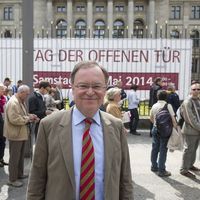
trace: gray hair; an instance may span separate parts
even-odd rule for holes
[[[17,93],[20,93],[30,90],[30,87],[26,85],[22,85],[18,88]]]
[[[113,87],[115,88],[111,88],[108,90],[106,92],[104,100],[105,103],[111,101],[115,100],[114,99],[114,96],[119,93],[121,93],[121,89],[117,87]]]

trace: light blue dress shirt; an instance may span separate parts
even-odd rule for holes
[[[99,111],[94,115],[93,119],[94,121],[91,125],[90,130],[90,134],[93,144],[95,155],[95,200],[103,200],[104,198],[104,149],[103,132]],[[75,107],[74,106],[72,117],[72,131],[73,147],[74,169],[75,176],[76,190],[76,199],[79,200],[80,182],[81,161],[82,149],[82,139],[84,131],[85,126],[85,122],[83,121],[86,117]]]

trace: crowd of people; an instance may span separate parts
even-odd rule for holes
[[[160,110],[167,104],[167,108],[171,116],[172,128],[176,128],[178,133],[181,128],[181,134],[184,140],[184,147],[182,160],[182,164],[180,167],[180,174],[187,177],[191,178],[195,178],[195,174],[191,172],[199,172],[200,170],[198,167],[194,166],[196,159],[196,152],[199,144],[200,138],[200,83],[197,81],[191,81],[190,92],[187,98],[180,105],[179,95],[175,92],[175,88],[174,84],[169,84],[166,91],[163,88],[163,82],[161,77],[157,77],[151,87],[150,92],[150,97],[149,104],[151,109],[150,112],[150,119],[151,123],[150,131],[150,135],[152,138],[151,164],[151,169],[153,172],[157,172],[160,177],[171,176],[171,172],[166,170],[166,164],[168,148],[167,145],[170,137],[163,137],[159,131],[156,122],[156,117]],[[177,115],[181,115],[183,120],[180,125]]]
[[[140,101],[137,94],[138,85],[132,84],[127,93],[123,87],[122,81],[118,81],[114,86],[107,86],[108,80],[108,72],[96,62],[87,61],[76,64],[71,74],[71,88],[66,95],[70,100],[70,110],[65,110],[62,92],[62,83],[58,82],[54,87],[47,81],[40,82],[37,89],[31,92],[29,87],[20,80],[12,88],[10,78],[5,78],[4,83],[0,84],[0,168],[8,164],[9,178],[8,185],[15,187],[21,187],[24,183],[20,180],[29,177],[24,172],[24,163],[25,143],[29,138],[33,123],[36,144],[28,183],[27,200],[48,199],[81,199],[133,199],[133,188],[127,139],[127,130],[124,126],[122,109],[125,99],[128,103],[128,110],[130,114],[129,133],[135,135],[141,135],[138,131],[139,114],[138,109]],[[164,91],[162,78],[157,76],[150,89],[149,103],[151,124],[149,133],[152,138],[151,163],[150,170],[161,177],[170,176],[171,172],[167,171],[166,166],[168,148],[167,145],[170,137],[163,137],[157,125],[157,115],[165,105],[171,117],[171,126],[176,129],[179,125],[176,116],[179,110],[184,121],[181,131],[185,141],[182,163],[180,167],[180,174],[191,178],[196,178],[192,171],[200,171],[194,164],[200,137],[200,82],[192,82],[189,96],[181,103],[174,84],[170,83]],[[9,163],[5,162],[4,156],[6,137],[9,143]]]
[[[62,94],[61,89],[62,85],[61,83],[57,83],[55,88],[51,87],[50,82],[42,81],[39,85],[39,89],[35,91],[30,94],[30,88],[21,81],[23,80],[19,80],[16,85],[11,86],[11,79],[7,77],[4,82],[0,84],[0,167],[4,167],[4,165],[8,165],[9,177],[8,185],[16,187],[20,187],[24,184],[20,180],[28,177],[24,172],[24,166],[25,143],[29,138],[31,130],[31,124],[34,124],[35,138],[37,137],[38,128],[41,119],[50,114],[64,108]],[[9,143],[9,165],[4,159],[4,154],[6,142],[6,137]]]

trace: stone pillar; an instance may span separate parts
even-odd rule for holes
[[[40,36],[42,36],[42,27],[46,28],[47,23],[46,19],[47,7],[47,2],[44,0],[35,0],[33,1],[34,7],[34,11],[33,9],[34,17],[34,22],[35,34],[39,33]]]
[[[150,12],[148,12],[149,18],[149,36],[151,36],[151,32],[153,37],[155,36],[155,0],[149,0],[149,7],[148,11]]]
[[[72,0],[67,0],[67,37],[73,37],[74,34],[73,33],[74,28],[73,25],[73,11]]]
[[[111,38],[112,38],[113,26],[113,0],[108,0],[107,11],[107,26],[109,27],[107,27],[109,30],[108,37]]]
[[[53,21],[53,11],[52,0],[48,0],[47,3],[47,11],[46,15],[47,21],[47,26],[48,36],[49,34],[52,38],[52,32],[51,28],[52,28],[51,24]]]
[[[131,37],[133,31],[134,25],[133,27],[134,21],[134,4],[133,0],[128,0],[128,25],[127,23],[128,27],[128,38],[132,38]]]
[[[93,0],[88,0],[87,3],[87,36],[88,38],[92,38],[93,36]]]

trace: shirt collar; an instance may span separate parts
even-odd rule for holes
[[[73,116],[74,124],[77,125],[81,123],[86,117],[80,112],[76,106],[74,106],[73,111]],[[100,124],[100,116],[99,109],[95,114],[92,119],[94,120],[96,124],[100,126],[101,122]]]

